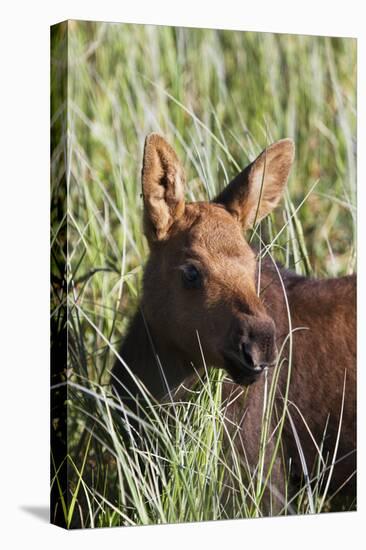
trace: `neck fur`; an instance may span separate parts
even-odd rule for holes
[[[157,399],[161,399],[175,389],[192,372],[192,368],[184,364],[184,360],[172,349],[168,349],[164,344],[155,340],[152,335],[140,308],[134,316],[120,350],[120,355],[133,374],[137,376],[151,394]],[[133,378],[122,363],[118,361],[113,368],[114,382],[115,388],[120,395],[128,398],[135,397],[141,393]]]

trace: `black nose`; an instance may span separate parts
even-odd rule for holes
[[[239,347],[241,356],[244,364],[248,367],[258,372],[275,364],[277,356],[277,351],[275,339],[275,325],[271,318],[265,317],[266,318],[252,319],[249,326],[240,340]]]
[[[242,344],[240,348],[240,353],[243,363],[246,367],[247,368],[255,372],[260,372],[270,365],[269,364],[264,362],[258,363],[255,358],[253,358],[252,352],[248,349],[248,345],[246,344]]]
[[[248,343],[241,343],[240,348],[240,350],[241,356],[245,365],[252,368],[256,367],[258,365],[255,365],[252,355],[247,344]]]

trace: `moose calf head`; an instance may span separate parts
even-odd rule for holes
[[[278,203],[286,184],[294,156],[294,143],[289,139],[278,141],[269,147],[228,185],[212,202],[185,203],[184,194],[184,170],[172,147],[159,134],[149,134],[145,143],[142,176],[144,208],[144,226],[151,253],[145,272],[142,304],[143,312],[159,351],[160,345],[184,358],[186,362],[201,365],[203,352],[207,364],[226,369],[235,382],[246,385],[255,381],[263,369],[276,361],[275,327],[257,294],[256,283],[256,256],[244,238],[243,232],[267,215]]]

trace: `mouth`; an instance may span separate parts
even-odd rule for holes
[[[245,351],[239,354],[231,351],[225,351],[223,354],[225,362],[225,368],[235,383],[241,385],[248,386],[257,381],[259,377],[266,367],[268,365],[255,365],[252,360],[249,354],[245,353]]]

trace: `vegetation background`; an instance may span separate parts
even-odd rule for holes
[[[319,276],[334,276],[354,272],[356,260],[356,41],[351,39],[72,21],[54,31],[52,48],[52,96],[60,96],[56,73],[61,55],[67,55],[67,80],[64,100],[52,113],[51,125],[56,137],[52,147],[52,203],[63,181],[68,191],[64,214],[53,217],[51,245],[62,250],[64,262],[53,262],[52,318],[58,328],[67,326],[69,347],[64,381],[68,380],[67,448],[63,457],[53,457],[52,485],[58,496],[54,514],[61,514],[67,527],[123,525],[261,516],[261,489],[255,487],[250,495],[240,465],[232,467],[235,457],[228,458],[221,445],[224,427],[220,389],[223,373],[210,377],[192,397],[194,403],[177,412],[174,427],[163,427],[164,456],[158,452],[155,432],[142,452],[137,446],[128,452],[121,436],[121,412],[109,389],[110,372],[130,318],[138,303],[142,271],[149,249],[142,233],[142,207],[140,178],[144,137],[153,130],[163,134],[177,151],[187,171],[187,200],[209,200],[268,144],[283,137],[292,137],[296,144],[296,160],[285,199],[274,215],[262,223],[262,235],[277,260],[298,272]],[[331,510],[332,495],[326,494],[326,478],[322,475],[314,495],[306,487],[293,504],[297,513]],[[62,483],[60,473],[66,466],[68,475],[67,487]],[[59,45],[67,38],[67,53]],[[60,420],[54,415],[54,430]]]

